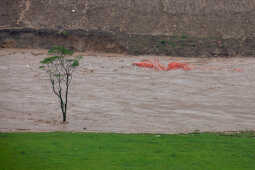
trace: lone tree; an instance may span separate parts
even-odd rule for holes
[[[60,46],[59,46],[51,48],[48,52],[49,54],[54,55],[49,57],[48,57],[41,61],[42,66],[39,67],[44,70],[45,70],[48,75],[50,80],[53,93],[58,97],[62,113],[63,118],[63,122],[66,122],[67,112],[68,96],[70,84],[71,84],[72,76],[74,69],[78,67],[79,65],[79,61],[82,57],[81,56],[77,57],[72,57],[73,53],[73,51]]]

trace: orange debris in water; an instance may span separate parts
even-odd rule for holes
[[[172,62],[168,64],[168,66],[167,70],[182,69],[186,71],[191,70],[191,68],[185,63]]]
[[[152,61],[148,60],[144,60],[140,62],[136,62],[132,64],[139,67],[152,68],[153,68],[157,70],[167,71],[171,70],[182,69],[186,71],[191,70],[191,68],[187,65],[189,64],[177,62],[172,62],[168,63],[168,67],[164,67],[163,65],[159,64],[159,61],[155,59],[154,64]]]
[[[232,70],[235,70],[233,71],[239,72],[243,72],[243,69],[239,68],[236,68]]]
[[[135,65],[139,67],[153,68],[155,67],[153,63],[152,62],[148,60],[145,60],[141,62],[136,62],[132,64]]]

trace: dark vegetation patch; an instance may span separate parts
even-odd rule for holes
[[[240,55],[243,56],[255,56],[255,37],[250,37],[241,40],[231,38],[227,39],[223,39],[220,37],[200,38],[192,37],[184,34],[175,36],[136,34],[129,34],[121,32],[110,32],[94,30],[87,31],[81,30],[64,30],[60,31],[45,29],[35,30],[37,29],[0,29],[0,48],[36,48],[49,49],[55,45],[61,46],[78,51],[96,51],[100,52],[123,53],[134,55],[152,54],[157,55],[184,56],[182,57],[228,57]]]

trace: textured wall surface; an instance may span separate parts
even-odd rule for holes
[[[143,45],[150,45],[149,49],[155,46],[156,39],[161,42],[161,36],[170,37],[186,37],[187,41],[195,41],[197,37],[203,42],[208,38],[217,39],[224,43],[228,40],[231,40],[232,45],[237,46],[246,41],[253,42],[253,37],[255,37],[255,0],[1,0],[0,13],[0,29],[29,28],[35,30],[39,30],[43,29],[59,31],[68,30],[80,30],[86,32],[95,31],[111,33],[113,37],[117,33],[115,38],[119,45],[130,52],[130,45],[136,46],[133,39],[131,44],[125,44],[119,39],[127,39],[129,35],[136,36],[138,40],[147,42],[142,42]],[[171,48],[179,45],[179,40],[173,43],[165,40]],[[132,49],[134,51],[146,52],[144,48]],[[141,36],[154,36],[151,38],[141,38]],[[162,48],[158,48],[152,52],[162,51]],[[171,49],[166,52],[162,52],[172,54]],[[119,37],[122,32],[122,38]]]

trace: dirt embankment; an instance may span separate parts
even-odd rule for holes
[[[244,56],[253,56],[255,53],[255,36],[254,32],[255,28],[255,0],[177,0],[113,0],[109,1],[101,0],[70,0],[66,1],[40,0],[2,0],[0,10],[0,47],[22,47],[47,48],[52,45],[63,45],[74,48],[77,50],[84,51],[88,49],[92,50],[108,52],[117,52],[133,54],[162,54],[180,56],[232,56],[240,54]]]

